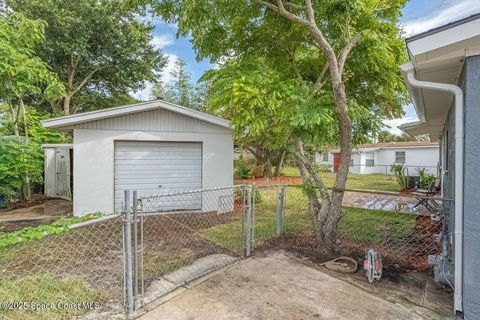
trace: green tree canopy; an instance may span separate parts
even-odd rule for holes
[[[16,12],[21,12],[31,19],[41,19],[48,23],[45,29],[45,42],[38,45],[36,51],[41,58],[46,61],[61,79],[66,89],[63,101],[51,105],[54,111],[62,111],[66,114],[87,110],[90,104],[84,100],[92,98],[95,106],[99,106],[98,99],[105,96],[105,103],[102,107],[110,106],[110,97],[117,97],[112,101],[118,101],[119,96],[128,99],[128,93],[143,88],[145,81],[155,81],[165,64],[163,53],[151,44],[153,25],[142,21],[137,16],[143,12],[138,8],[125,5],[125,1],[102,0],[98,1],[88,0],[6,0],[7,5]]]
[[[392,117],[401,115],[406,95],[398,67],[405,59],[404,43],[399,36],[398,22],[405,0],[358,0],[352,1],[336,0],[314,1],[253,0],[249,1],[239,0],[226,1],[216,0],[165,0],[152,2],[153,8],[167,20],[179,24],[178,35],[191,35],[193,44],[198,53],[198,58],[208,58],[217,63],[232,59],[260,58],[282,78],[299,81],[295,92],[301,96],[291,108],[297,110],[290,120],[293,130],[292,140],[303,177],[306,182],[314,183],[320,191],[321,201],[311,192],[309,198],[317,239],[331,243],[336,241],[335,228],[342,215],[341,207],[351,155],[352,144],[368,138],[371,131],[379,131],[381,117]],[[327,190],[304,152],[304,144],[318,146],[332,143],[335,139],[341,150],[340,165],[331,195]]]
[[[208,91],[208,82],[193,83],[191,79],[191,74],[186,69],[186,61],[179,59],[175,61],[175,66],[170,74],[172,80],[168,83],[164,83],[161,81],[157,81],[153,88],[152,93],[152,98],[161,98],[169,102],[174,103],[189,108],[197,110],[204,110]]]
[[[14,133],[18,138],[19,134],[18,121],[23,114],[24,126],[28,124],[24,101],[26,97],[33,95],[52,101],[62,96],[64,92],[64,88],[57,76],[41,58],[36,55],[34,49],[43,42],[44,38],[45,22],[41,20],[31,20],[26,18],[23,14],[13,13],[11,16],[0,16],[0,56],[2,57],[0,63],[0,100],[7,105],[10,113]],[[28,137],[26,129],[24,134]]]

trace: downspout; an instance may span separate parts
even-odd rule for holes
[[[402,69],[406,75],[407,82],[413,87],[424,89],[429,89],[453,93],[455,99],[455,187],[454,195],[455,195],[454,207],[455,219],[455,228],[454,232],[455,242],[455,255],[454,259],[455,265],[455,269],[454,310],[463,312],[463,221],[463,194],[464,186],[463,182],[464,172],[464,159],[463,155],[464,147],[464,116],[463,93],[461,88],[455,85],[422,81],[416,80],[414,72],[415,72],[413,64],[411,62]]]

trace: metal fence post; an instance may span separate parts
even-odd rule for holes
[[[257,196],[258,191],[257,186],[253,185],[251,199],[252,197],[251,204],[251,222],[252,220],[251,227],[251,245],[252,251],[255,246],[255,220],[256,220],[255,216],[256,212],[255,213]]]
[[[277,190],[277,197],[276,218],[276,236],[280,236],[283,230],[283,220],[285,205],[285,187],[282,185],[278,185]]]
[[[248,185],[247,190],[247,204],[246,209],[247,207],[246,228],[245,250],[245,256],[249,257],[251,252],[252,238],[252,227],[253,223],[252,208],[252,187]]]
[[[137,208],[138,204],[137,199],[137,192],[135,189],[133,192],[133,197],[132,201],[133,205],[133,293],[134,305],[135,311],[138,307],[138,237]]]
[[[124,275],[125,283],[125,307],[128,314],[133,313],[133,298],[132,275],[132,263],[131,228],[131,220],[130,195],[129,190],[125,190],[124,193],[125,202],[124,215],[124,257],[125,277]]]

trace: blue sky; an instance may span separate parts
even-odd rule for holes
[[[463,18],[472,14],[480,12],[480,0],[410,0],[403,10],[403,16],[401,20],[401,25],[405,31],[407,36],[419,33],[456,20]],[[153,42],[155,46],[162,49],[168,57],[169,62],[162,75],[162,80],[166,83],[170,81],[170,73],[174,66],[175,60],[181,59],[187,62],[187,71],[192,75],[192,79],[196,81],[205,71],[215,67],[208,60],[196,61],[196,54],[192,47],[189,38],[184,37],[177,39],[176,36],[177,29],[176,25],[167,23],[158,18],[145,17],[144,19],[152,19],[155,25]],[[413,105],[404,106],[405,116],[401,119],[397,119],[385,121],[386,125],[390,126],[390,131],[397,134],[402,132],[395,127],[403,123],[417,120]],[[147,100],[151,98],[151,84],[147,84],[146,88],[134,94],[138,99]]]

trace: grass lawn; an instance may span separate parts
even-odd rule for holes
[[[408,238],[415,230],[415,216],[413,215],[396,212],[345,207],[345,215],[340,222],[338,231],[341,238],[349,241],[367,243],[379,243]],[[286,192],[286,203],[284,219],[284,233],[296,233],[312,230],[312,225],[308,210],[307,198],[298,187],[289,187]],[[269,239],[275,237],[275,220],[276,200],[274,196],[275,189],[260,189],[260,200],[257,204],[255,215],[255,243],[260,244]],[[237,219],[228,223],[211,227],[202,231],[203,235],[215,242],[222,245],[235,252],[241,251],[241,245],[238,241],[241,225]]]
[[[78,277],[72,277],[63,279],[47,274],[36,274],[11,280],[3,279],[0,282],[0,301],[5,302],[20,302],[25,301],[36,304],[20,310],[6,310],[0,307],[0,318],[16,320],[31,319],[43,319],[47,320],[54,319],[69,319],[84,314],[90,310],[83,308],[79,308],[75,309],[58,307],[57,303],[68,304],[75,304],[79,302],[96,302],[102,304],[106,302],[106,298],[100,291],[89,286],[87,282],[83,279]],[[42,308],[42,305],[54,304],[53,308]]]
[[[395,177],[393,176],[382,174],[356,174],[350,173],[348,177],[347,184],[347,188],[352,189],[374,190],[385,191],[399,191],[399,186],[395,179]],[[323,179],[328,188],[333,186],[333,185],[336,174],[331,172],[325,172],[321,171],[323,172],[318,172]],[[285,167],[282,172],[286,177],[297,177],[301,175],[297,167]]]

